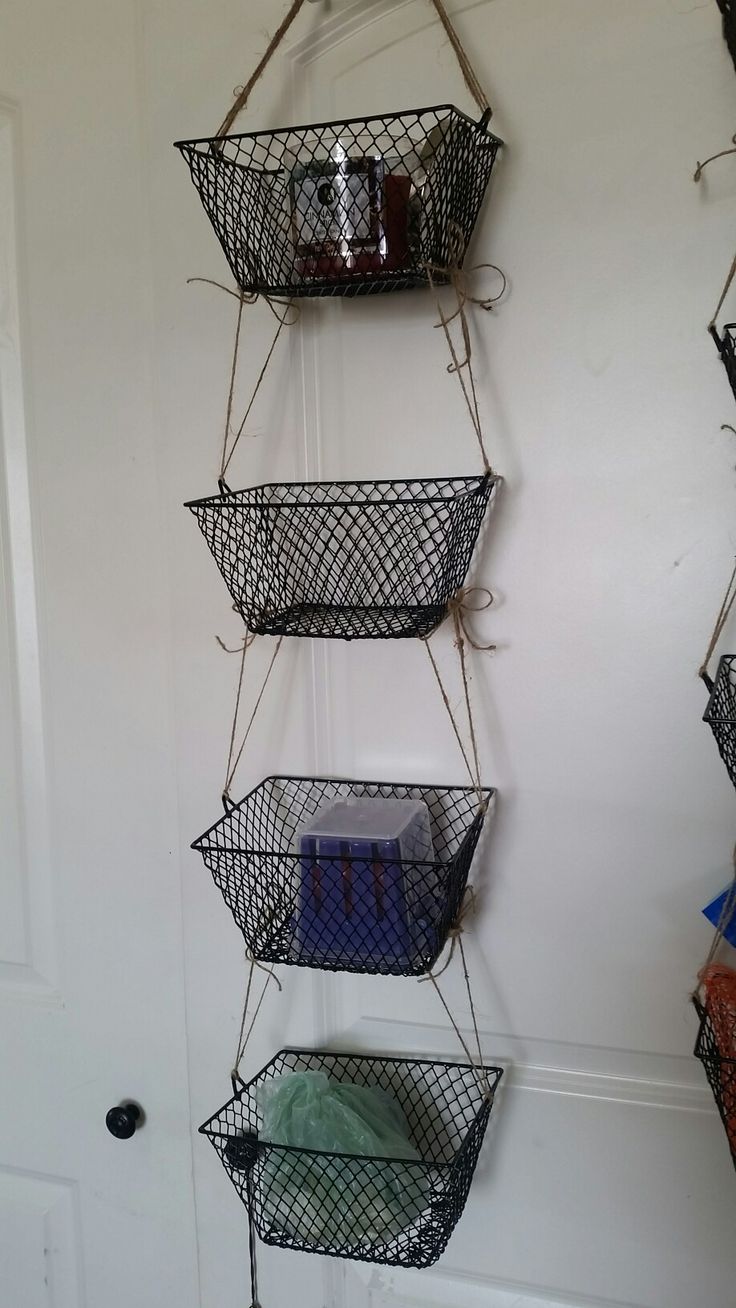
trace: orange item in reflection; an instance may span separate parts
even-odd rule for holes
[[[721,964],[714,963],[705,968],[700,978],[704,989],[706,1010],[717,1046],[719,1056],[723,1061],[720,1068],[722,1101],[727,1132],[732,1151],[736,1151],[736,970]]]

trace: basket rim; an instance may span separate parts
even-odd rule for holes
[[[217,142],[273,137],[294,132],[348,126],[357,123],[366,124],[400,118],[410,115],[421,115],[442,110],[449,110],[478,130],[489,141],[501,146],[506,143],[487,128],[483,123],[484,114],[477,120],[450,102],[442,103],[349,118],[343,118],[313,123],[301,123],[284,127],[210,137],[180,139],[173,142],[174,148],[181,150],[203,145],[211,145]]]
[[[270,849],[235,847],[231,845],[223,846],[207,842],[207,838],[225,823],[268,783],[277,781],[318,783],[323,782],[362,786],[393,787],[412,790],[451,793],[477,794],[477,788],[471,784],[447,786],[399,781],[381,781],[334,777],[319,777],[298,775],[270,774],[254,787],[236,804],[192,842],[190,848],[199,852],[226,852],[232,854],[243,854],[299,860],[300,854],[283,853]],[[464,842],[476,816],[482,812],[484,818],[492,799],[496,796],[496,788],[481,786],[481,792],[486,800],[485,807],[476,809],[463,837]],[[410,867],[445,867],[450,864],[434,860],[406,860]]]
[[[719,687],[719,682],[723,668],[736,661],[736,654],[724,654],[720,656],[713,683],[703,715],[703,719],[706,723],[727,726],[731,725],[736,726],[736,714],[729,717],[717,717],[712,714],[711,707]]]
[[[457,1068],[475,1075],[482,1071],[489,1082],[490,1099],[483,1095],[471,1122],[466,1126],[462,1141],[449,1162],[436,1162],[423,1159],[401,1159],[394,1156],[376,1156],[315,1149],[299,1146],[278,1144],[255,1137],[259,1144],[283,1154],[305,1154],[311,1156],[377,1163],[401,1164],[417,1168],[452,1169],[465,1146],[470,1130],[484,1111],[492,1110],[496,1091],[505,1069],[491,1064],[471,1064],[448,1060],[396,1057],[358,1052],[311,1050],[287,1046],[275,1054],[272,1059],[198,1128],[198,1132],[213,1141],[220,1139],[229,1140],[239,1137],[227,1132],[210,1129],[213,1122],[234,1103],[240,1104],[246,1091],[258,1083],[265,1073],[285,1054],[305,1055],[325,1060],[329,1058],[347,1061],[357,1060],[364,1063],[441,1068]]]
[[[424,486],[463,481],[476,484],[452,497],[438,495],[404,501],[386,498],[367,501],[353,498],[312,503],[308,501],[286,500],[272,504],[246,504],[239,507],[260,511],[279,511],[285,508],[316,508],[329,509],[353,506],[358,506],[363,508],[401,503],[448,504],[464,495],[479,495],[485,491],[486,484],[491,492],[501,480],[500,474],[488,472],[454,476],[372,479],[329,481],[319,480],[280,482],[269,482],[185,501],[183,507],[191,509],[229,506],[237,508],[237,497],[253,492],[287,488],[308,489],[319,487],[351,487],[393,485]]]

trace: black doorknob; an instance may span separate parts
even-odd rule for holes
[[[106,1126],[110,1133],[117,1138],[125,1140],[131,1138],[135,1133],[137,1124],[141,1116],[141,1110],[136,1104],[128,1103],[110,1109],[106,1115]]]

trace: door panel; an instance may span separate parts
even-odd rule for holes
[[[0,958],[2,1298],[14,1308],[70,1308],[198,1302],[183,1001],[180,901],[167,663],[168,611],[156,490],[150,373],[150,294],[140,148],[139,33],[135,6],[73,0],[68,6],[3,4],[0,58],[0,497],[3,506],[0,659],[3,932]],[[126,1144],[105,1131],[105,1111],[128,1095],[138,1099],[146,1111],[146,1126]]]

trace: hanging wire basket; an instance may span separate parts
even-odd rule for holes
[[[480,1085],[479,1070],[470,1065],[284,1049],[252,1080],[199,1129],[209,1137],[243,1202],[250,1208],[258,1234],[265,1243],[294,1250],[413,1268],[428,1267],[440,1257],[464,1209],[502,1069],[483,1067],[488,1089]],[[321,1071],[334,1080],[383,1089],[399,1103],[422,1161],[369,1157],[276,1145],[259,1138],[263,1120],[259,1104],[259,1087],[279,1076],[298,1071]]]
[[[724,1024],[724,1016],[716,1025],[709,1010],[697,997],[693,1002],[699,1017],[700,1023],[694,1054],[702,1063],[728,1138],[732,1159],[736,1168],[736,1009],[731,1009]]]
[[[716,344],[726,371],[732,391],[736,398],[736,322],[724,326],[720,333],[716,325],[711,325],[709,330]]]
[[[252,633],[311,637],[378,638],[426,636],[446,617],[448,602],[464,582],[485,514],[499,478],[487,474],[480,476],[404,481],[271,484],[192,501],[186,505],[194,514],[247,629]]]
[[[489,110],[477,122],[449,104],[383,115],[282,129],[177,142],[236,281],[243,292],[290,297],[352,295],[428,286],[427,264],[432,266],[435,283],[449,280],[449,233],[455,224],[468,247],[501,142],[488,128]]]
[[[468,787],[441,787],[313,778],[276,776],[267,778],[194,842],[243,935],[248,953],[259,961],[343,971],[404,976],[422,975],[434,965],[459,914],[471,863],[494,790]],[[432,859],[397,857],[396,850],[374,845],[358,852],[344,842],[326,855],[322,846],[318,855],[298,834],[333,801],[366,798],[419,800],[428,806]]]
[[[710,693],[709,699],[703,718],[710,726],[732,782],[736,786],[736,655],[723,655],[719,660],[714,682],[705,670],[701,675]]]
[[[723,35],[736,68],[736,6],[733,0],[716,0],[722,16]]]

